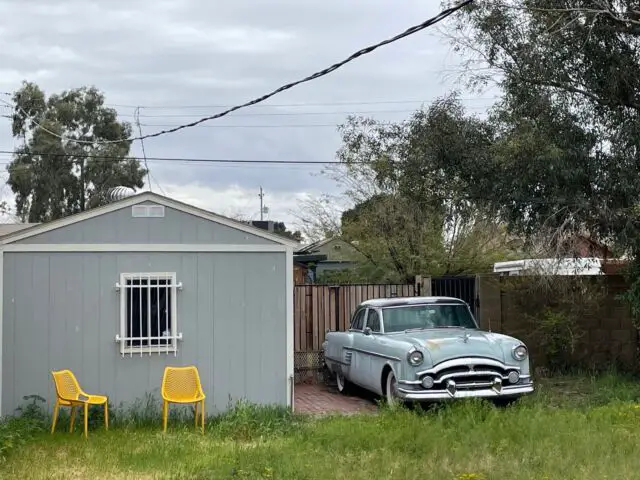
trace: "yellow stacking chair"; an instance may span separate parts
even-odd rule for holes
[[[88,394],[82,390],[74,374],[69,370],[51,371],[53,377],[57,396],[54,408],[53,418],[51,432],[53,435],[56,425],[60,406],[71,407],[70,426],[70,432],[73,432],[76,407],[81,406],[84,408],[84,437],[88,438],[88,410],[90,405],[104,405],[104,411],[105,429],[108,430],[108,397],[100,395],[92,395]]]
[[[189,404],[193,403],[195,407],[195,426],[198,427],[199,414],[201,417],[201,428],[203,434],[205,427],[205,395],[202,388],[198,371],[195,366],[177,367],[168,367],[165,368],[162,381],[161,392],[163,400],[163,431],[166,432],[167,428],[168,408],[170,403],[185,404]]]

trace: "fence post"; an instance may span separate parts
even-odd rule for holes
[[[340,286],[332,286],[331,288],[333,292],[334,296],[334,307],[335,323],[334,327],[336,332],[340,330],[340,313],[339,296]]]
[[[428,276],[424,277],[420,276],[421,283],[420,286],[420,295],[423,296],[431,296],[432,294],[432,280],[431,276]]]

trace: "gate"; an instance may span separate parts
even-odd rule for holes
[[[479,305],[479,301],[477,289],[476,276],[445,276],[441,277],[431,277],[431,294],[434,296],[445,296],[458,298],[466,302],[475,316]]]
[[[417,296],[419,290],[416,285],[408,284],[366,284],[328,285],[309,284],[294,286],[294,366],[296,383],[303,381],[307,378],[312,377],[322,368],[323,362],[320,351],[327,330],[345,330],[356,307],[363,301],[376,298]]]

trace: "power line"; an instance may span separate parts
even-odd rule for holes
[[[147,161],[185,162],[202,163],[240,163],[263,164],[316,164],[320,165],[331,164],[340,164],[343,162],[337,161],[321,161],[299,160],[277,160],[255,159],[236,159],[214,158],[194,158],[172,157],[147,157]],[[118,156],[79,154],[37,152],[23,152],[32,156],[40,156],[84,159],[91,159],[99,161],[130,160],[137,160],[137,157],[131,156]],[[0,150],[0,154],[14,155],[15,152],[4,150]]]
[[[318,112],[279,112],[257,113],[245,113],[233,115],[233,117],[274,116],[302,116],[325,115],[342,115],[365,114],[388,113],[408,113],[415,112],[415,109],[403,109],[401,110],[381,110],[359,111],[340,111]],[[194,117],[201,117],[197,114],[167,114],[147,115],[141,114],[140,118],[171,118]],[[130,117],[134,115],[119,113],[119,116],[126,117]]]
[[[443,20],[467,5],[471,4],[475,0],[464,0],[456,5],[442,11],[437,15],[390,38],[373,45],[363,48],[341,61],[333,65],[297,81],[286,84],[266,94],[242,104],[237,105],[217,114],[205,117],[193,122],[177,126],[173,128],[159,131],[154,133],[126,139],[91,141],[70,138],[66,139],[56,133],[52,132],[37,124],[45,132],[59,138],[81,144],[112,144],[129,142],[162,136],[195,126],[208,121],[223,117],[237,110],[260,103],[284,91],[304,83],[312,81],[327,75],[358,58],[364,55],[368,54],[381,47],[390,44],[421,31]]]
[[[174,157],[148,157],[147,161],[166,162],[178,162],[205,165],[218,164],[224,164],[224,166],[236,166],[244,164],[257,165],[286,165],[290,168],[293,165],[306,165],[310,166],[317,165],[340,164],[344,165],[344,163],[339,161],[315,161],[293,160],[221,159],[202,159]],[[584,199],[562,201],[558,199],[550,200],[538,197],[518,197],[518,201],[526,203],[543,205],[548,204],[554,204],[570,206],[578,206],[583,207],[588,206]],[[490,202],[495,201],[495,196],[454,196],[434,195],[433,199],[445,201],[471,201]],[[97,162],[105,161],[133,159],[136,157],[99,157],[88,155],[54,154],[44,154],[46,155],[63,157],[90,158]],[[33,165],[29,164],[19,164],[12,167],[13,171],[26,171]],[[6,166],[11,165],[11,162],[0,162],[0,166]],[[634,205],[617,210],[636,209]],[[6,151],[0,151],[0,154],[11,154],[14,152]],[[362,162],[351,162],[364,165],[369,162],[364,161]],[[430,203],[425,199],[424,205]]]
[[[286,112],[246,113],[236,114],[232,117],[283,116],[308,116],[331,115],[351,115],[401,113],[413,113],[417,109],[397,109],[393,110],[380,110],[350,111],[351,110],[321,112],[322,111],[300,112]],[[140,114],[139,118],[177,118],[200,117],[198,114],[181,113],[183,114],[154,114],[152,115]],[[471,110],[485,110],[486,106],[475,106],[471,107],[467,106],[466,109]],[[135,117],[135,114],[130,114],[118,112],[118,115],[122,117]]]
[[[567,207],[591,207],[586,200],[564,199],[553,199],[553,200],[537,197],[518,197],[518,202],[527,203],[531,205],[561,205]],[[421,201],[413,202],[418,207],[431,205],[433,201],[456,201],[479,202],[495,202],[495,196],[482,196],[478,195],[456,196],[436,195],[434,194],[432,198]],[[266,164],[297,164],[301,162],[293,161],[285,161],[241,160],[229,160],[229,162],[253,163]],[[11,170],[20,171],[25,171],[33,165],[17,165]],[[621,207],[614,209],[618,212],[637,209],[636,205],[635,206]],[[323,164],[329,162],[309,162],[306,164]],[[205,159],[211,163],[218,162],[218,159]],[[501,199],[501,201],[506,202],[514,201],[512,199]],[[178,161],[189,161],[192,159],[175,159]],[[0,162],[0,166],[10,165],[10,163],[4,163]],[[202,165],[208,165],[209,163],[205,163]],[[224,165],[228,167],[234,165]],[[600,197],[598,201],[603,201]],[[336,164],[341,162],[332,162]]]
[[[169,129],[146,135],[144,138],[151,138],[167,134],[176,132],[180,130],[192,127],[204,122],[215,119],[220,118],[240,109],[263,102],[277,94],[301,84],[327,75],[359,57],[370,53],[382,46],[392,43],[416,33],[433,25],[443,20],[465,6],[472,3],[474,0],[465,0],[454,6],[444,10],[437,15],[416,26],[411,27],[403,32],[389,39],[380,42],[374,45],[364,48],[353,54],[344,60],[300,80],[284,85],[269,93],[248,102],[230,108],[224,111],[214,115],[202,118],[196,121]]]
[[[314,107],[331,106],[376,105],[422,103],[431,101],[427,99],[401,99],[399,100],[356,101],[353,100],[340,102],[304,102],[284,104],[262,104],[252,105],[256,108],[271,108],[286,107],[291,108],[316,106]],[[212,105],[141,105],[140,108],[149,110],[154,109],[160,110],[185,109],[196,109],[229,108],[235,106],[231,104],[215,104]],[[488,100],[495,100],[501,97],[459,97],[459,100],[465,101]],[[114,104],[108,103],[104,106],[122,108],[137,108],[137,105],[123,104]]]

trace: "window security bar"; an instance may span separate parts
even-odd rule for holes
[[[138,288],[138,286],[136,285],[130,285],[124,284],[124,285],[116,281],[115,286],[116,291],[120,291],[121,289],[125,289]],[[182,282],[177,282],[179,283],[162,285],[163,288],[167,287],[170,288],[175,288],[179,290],[183,290],[183,286]],[[143,276],[145,277],[138,277],[141,278],[147,278],[147,276]],[[154,279],[153,275],[151,278]]]
[[[158,353],[159,356],[166,348],[162,345],[160,345],[160,341],[164,341],[167,346],[178,340],[183,341],[183,334],[181,332],[172,336],[172,335],[156,337],[121,337],[118,333],[115,337],[115,341],[118,343],[122,343],[125,345],[135,342],[147,342],[158,341],[157,348],[151,347],[143,350],[144,347],[140,349],[140,356],[143,356],[143,353],[147,353],[150,357],[154,353]],[[131,347],[128,352],[133,357],[133,349],[136,347]],[[174,356],[177,356],[177,348],[173,349]],[[123,350],[122,354],[123,358],[127,354]],[[166,351],[167,355],[171,351]]]
[[[120,333],[116,335],[115,340],[120,344],[121,356],[138,354],[142,357],[146,352],[150,356],[154,353],[167,355],[172,351],[177,356],[177,342],[183,339],[182,332],[178,333],[177,318],[177,291],[182,289],[182,283],[176,282],[176,273],[120,273],[120,281],[115,284],[116,291],[121,292],[120,301]]]

